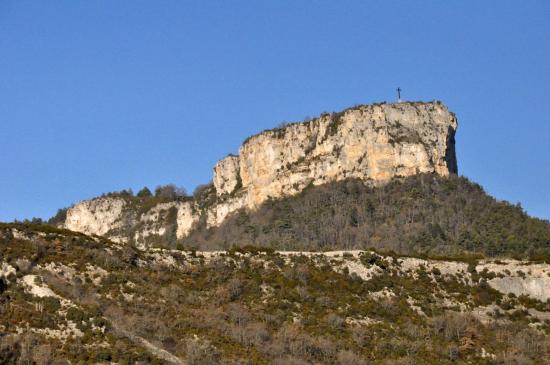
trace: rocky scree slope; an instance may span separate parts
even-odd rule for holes
[[[246,140],[240,148],[238,156],[228,156],[217,163],[214,168],[213,185],[196,199],[168,202],[152,206],[126,197],[116,196],[104,197],[81,202],[68,209],[63,227],[84,233],[103,235],[120,242],[132,240],[141,245],[168,239],[182,239],[187,237],[196,225],[203,221],[209,227],[220,226],[229,215],[242,208],[254,210],[269,200],[296,195],[308,187],[354,178],[375,186],[386,184],[394,178],[405,177],[421,173],[432,173],[443,176],[457,173],[454,137],[457,126],[456,117],[440,102],[414,103],[360,105],[337,113],[326,113],[310,121],[286,125],[280,128],[265,131]]]
[[[449,261],[379,254],[371,251],[279,252],[249,248],[229,251],[202,252],[156,249],[139,250],[101,238],[46,226],[1,224],[0,232],[0,363],[106,363],[241,364],[245,361],[257,364],[501,364],[548,364],[550,359],[550,264],[516,260],[475,260]]]

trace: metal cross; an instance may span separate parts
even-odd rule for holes
[[[402,100],[401,99],[400,94],[401,90],[399,86],[397,89],[398,97],[398,101]]]

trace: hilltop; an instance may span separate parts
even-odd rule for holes
[[[324,113],[317,118],[305,122],[289,124],[248,138],[240,147],[238,156],[231,155],[219,161],[214,168],[213,184],[204,186],[193,198],[163,199],[152,199],[148,196],[132,197],[127,194],[114,194],[82,202],[70,207],[56,223],[66,228],[88,234],[103,235],[120,242],[134,242],[140,246],[165,241],[183,240],[203,222],[209,227],[218,227],[230,216],[240,209],[254,211],[268,201],[295,196],[308,188],[356,178],[369,186],[382,186],[393,180],[423,173],[441,176],[449,176],[457,173],[457,166],[454,139],[457,123],[456,117],[440,102],[431,102],[409,102],[390,104],[359,105],[336,113]]]
[[[525,215],[520,206],[498,201],[486,194],[480,186],[458,175],[455,141],[457,118],[442,102],[434,102],[359,105],[334,113],[323,113],[317,118],[264,131],[244,141],[237,155],[229,155],[214,165],[212,183],[202,186],[191,196],[180,194],[171,186],[159,187],[154,194],[145,189],[134,195],[126,191],[80,202],[61,212],[51,223],[75,231],[103,236],[117,242],[125,242],[141,247],[155,247],[217,250],[237,246],[250,245],[285,250],[376,249],[402,254],[459,256],[468,255],[531,257],[548,257],[550,253],[550,223]]]

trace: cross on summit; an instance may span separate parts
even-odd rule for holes
[[[398,99],[397,97],[397,102],[401,102],[401,97],[400,92],[401,94],[401,89],[399,86],[397,89]]]

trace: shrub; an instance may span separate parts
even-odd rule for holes
[[[353,352],[351,351],[346,350],[342,350],[338,352],[337,356],[337,360],[340,365],[360,365],[365,364],[365,359],[362,358]]]
[[[176,186],[172,184],[167,184],[169,185],[159,186],[155,189],[155,197],[168,200],[175,200],[179,198],[187,196],[187,194],[184,188],[182,187],[176,187]]]
[[[188,365],[215,365],[219,364],[220,354],[218,350],[214,347],[211,344],[208,340],[193,339],[186,342],[186,361]]]
[[[67,310],[66,317],[66,319],[74,322],[77,324],[79,324],[83,321],[87,320],[88,318],[86,314],[81,310],[80,309],[75,307],[72,307]]]
[[[60,300],[54,297],[45,297],[41,299],[44,307],[44,310],[48,312],[53,313],[57,312],[61,307]]]
[[[152,194],[148,187],[144,187],[137,193],[137,197],[142,198],[147,198],[152,196]]]

